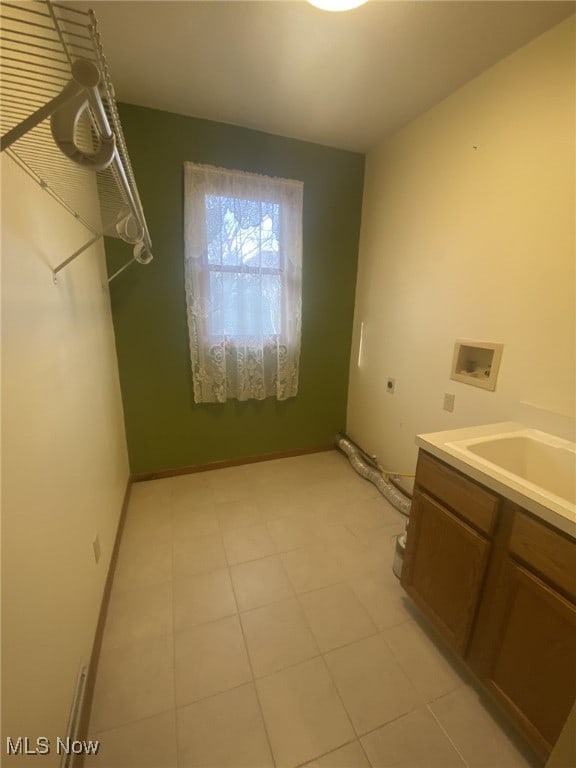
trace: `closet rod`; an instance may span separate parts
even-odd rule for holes
[[[63,90],[56,96],[22,121],[12,129],[2,136],[1,145],[1,151],[7,149],[16,141],[41,122],[50,117],[61,107],[65,105],[72,98],[71,94]]]

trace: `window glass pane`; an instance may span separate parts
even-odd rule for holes
[[[280,330],[281,284],[279,275],[226,272],[222,272],[210,270],[210,298],[211,302],[210,323],[210,334],[215,335],[224,335],[228,337],[271,335],[278,334]]]
[[[260,201],[214,195],[205,195],[207,241],[208,245],[207,253],[208,263],[213,264],[280,267],[280,205],[274,202]]]

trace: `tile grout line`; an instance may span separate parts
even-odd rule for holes
[[[211,693],[198,699],[195,699],[184,704],[177,706],[175,710],[182,710],[194,705],[202,703],[222,695],[239,689],[245,686],[257,683],[255,678],[251,680],[236,684],[228,688]],[[263,678],[258,678],[258,680],[265,679]]]
[[[288,584],[289,584],[293,594],[292,596],[298,598],[298,594],[296,590],[292,580],[285,565],[282,555],[286,553],[280,553],[277,555],[280,563],[281,570],[285,577]],[[290,551],[295,551],[294,549]]]
[[[465,760],[464,756],[443,725],[432,709],[430,704],[426,704],[426,708],[431,715],[438,726],[447,739],[458,755],[466,768],[470,768],[469,763]]]
[[[385,723],[381,724],[365,733],[359,733],[356,728],[349,713],[336,682],[333,677],[325,657],[327,653],[343,648],[348,647],[358,642],[362,642],[366,639],[382,635],[387,647],[393,658],[400,668],[404,672],[402,668],[386,642],[382,630],[376,629],[378,631],[366,637],[355,640],[338,648],[332,649],[330,651],[322,652],[321,656],[325,667],[354,733],[356,734],[354,741],[358,741],[363,752],[369,764],[371,764],[361,741],[361,738],[401,718],[406,716],[420,707],[417,707]],[[408,676],[404,673],[408,681],[417,693],[420,694],[419,690],[414,685]],[[312,759],[318,759],[336,750],[330,750],[330,752]],[[340,749],[345,744],[335,749]],[[302,766],[307,765],[304,762]],[[356,596],[360,603],[359,598]]]
[[[382,633],[384,641],[392,657],[404,675],[408,680],[413,688],[422,700],[424,705],[428,707],[429,701],[425,693],[421,691],[419,686],[414,683],[406,668],[407,665],[403,664],[393,649],[385,635],[386,629]],[[389,629],[394,629],[399,626],[402,626],[411,622],[417,626],[417,623],[411,618],[404,622],[403,622]],[[451,689],[430,700],[432,701],[451,692]]]
[[[337,747],[319,755],[317,755],[310,760],[298,764],[293,768],[305,768],[310,762],[314,762],[330,755],[334,752],[344,748],[354,743],[358,742],[365,755],[365,753],[361,744],[360,745],[359,737],[355,738]],[[367,762],[371,765],[370,761]]]
[[[363,743],[362,742],[360,737],[358,737],[358,742],[362,751],[363,754],[369,766],[372,766],[372,764],[371,760],[370,760]]]
[[[258,689],[247,642],[236,595],[234,584],[231,573],[229,573],[229,576],[234,596],[238,610],[237,616],[241,631],[246,655],[252,679],[251,682],[254,690],[259,711],[273,766],[277,766],[272,746],[271,739],[267,727],[262,705],[259,694]]]
[[[374,633],[348,642],[342,645],[323,651],[319,648],[316,638],[304,613],[304,618],[309,629],[318,651],[315,655],[302,660],[288,664],[265,674],[256,676],[253,672],[253,680],[255,684],[258,681],[263,680],[290,669],[309,661],[323,657],[330,653],[342,650],[355,644],[378,636],[383,634],[382,630],[378,630]],[[232,614],[200,624],[196,625],[189,630],[183,630],[183,632],[191,631],[201,626],[205,626],[238,616],[242,629],[242,614],[258,610],[261,608],[255,608],[248,611]],[[207,699],[226,691],[219,691],[219,692],[207,695],[183,705],[176,707],[179,708]],[[291,600],[298,599],[295,595],[260,607],[266,608]],[[247,683],[241,683],[225,690],[232,690],[246,684]],[[427,706],[426,702],[422,701],[420,706]],[[247,648],[248,646],[244,636],[244,640]],[[441,696],[448,695],[443,693]]]
[[[263,675],[253,676],[253,681],[255,682],[266,679],[280,673],[293,668],[308,661],[323,657],[331,653],[345,649],[355,644],[378,636],[383,634],[379,629],[377,632],[349,642],[343,645],[324,651],[320,650],[315,635],[311,632],[312,637],[319,651],[315,655],[299,661],[288,664]],[[189,630],[182,630],[185,632],[191,631],[201,626],[206,626],[237,616],[242,626],[242,613],[235,613],[200,624],[196,625]],[[219,692],[207,695],[183,705],[176,707],[179,708],[207,699],[226,691],[219,691]],[[263,609],[296,598],[293,596],[279,601],[262,606]],[[247,683],[241,683],[224,690],[232,690],[246,684]],[[425,702],[421,701],[420,706],[428,706]],[[440,698],[448,694],[442,694]],[[250,610],[260,610],[258,608]],[[437,699],[434,699],[431,703]],[[307,623],[306,617],[304,616]]]
[[[300,595],[296,594],[295,598],[302,614],[306,626],[311,636],[318,651],[318,655],[310,658],[317,658],[323,655],[323,653],[320,647],[317,639],[304,610],[302,604],[300,600]]]
[[[358,732],[352,721],[341,695],[337,685],[331,673],[325,658],[326,654],[322,654],[323,661],[344,709],[350,721],[357,740],[361,743],[362,738],[392,723],[405,717],[421,708],[422,704],[387,721],[378,725],[371,729],[365,732]],[[370,638],[362,638],[362,639],[348,644],[348,646],[342,646],[341,648],[347,647],[354,644],[356,642],[361,642],[364,640]],[[415,690],[419,693],[419,692],[409,679],[410,683]],[[375,637],[383,632],[379,632],[375,635],[371,635],[370,637]],[[363,751],[365,752],[363,745],[361,744]]]
[[[306,612],[300,600],[301,595],[312,594],[309,592],[295,595],[307,625],[314,639],[319,651],[319,654],[323,656],[334,651],[340,650],[356,643],[377,635],[381,633],[369,616],[371,623],[375,626],[376,631],[364,636],[326,650],[321,649],[315,633],[307,617]],[[342,584],[346,584],[346,582],[338,582],[337,584],[331,585],[313,591],[320,591],[323,589],[328,589],[334,586],[339,586]]]
[[[174,630],[174,636],[179,635],[193,631],[200,627],[208,626],[233,617],[234,616],[238,616],[239,614],[238,610],[233,611],[235,612],[225,614],[216,618],[211,619],[194,624],[185,629]],[[220,570],[226,570],[225,568]]]
[[[275,556],[276,555],[267,555],[263,557],[241,563],[229,564],[228,556],[224,547],[223,547],[226,560],[228,564],[225,568],[208,569],[192,576],[187,578],[192,579],[205,574],[226,570],[228,571],[231,584],[235,599],[236,607],[235,613],[230,614],[193,625],[193,626],[186,630],[176,630],[173,620],[173,637],[182,632],[191,631],[198,627],[216,623],[224,619],[229,618],[235,615],[239,616],[241,625],[243,630],[241,619],[242,613],[247,613],[271,606],[287,600],[296,599],[303,613],[306,623],[314,640],[318,653],[306,660],[311,660],[327,653],[347,647],[367,638],[382,634],[382,630],[376,627],[376,631],[362,638],[358,638],[330,649],[323,651],[319,648],[317,639],[307,619],[300,599],[302,596],[343,584],[347,584],[346,575],[343,581],[339,581],[333,584],[329,584],[322,587],[298,593],[294,591],[294,593],[291,597],[273,601],[269,603],[242,611],[239,607],[233,580],[232,580],[229,568],[249,562],[253,562]],[[250,662],[254,682],[298,665],[300,662],[295,662],[265,675],[255,676]],[[294,588],[281,557],[282,551],[277,553],[281,566],[289,584]],[[208,696],[198,699],[181,706],[188,706],[193,703],[204,700],[218,694],[211,694]],[[295,551],[320,542],[313,541],[312,544],[308,544],[290,551]],[[250,526],[243,526],[232,530],[239,530],[244,527],[252,527]],[[212,536],[218,535],[222,538],[221,534],[208,534]],[[247,647],[245,636],[243,631],[244,642]],[[232,690],[240,686],[236,686],[226,690]],[[181,707],[175,706],[176,710]],[[357,597],[361,605],[361,600]],[[202,538],[202,536],[193,538]]]
[[[339,689],[331,673],[324,654],[321,655],[321,656],[324,667],[328,675],[330,681],[336,693],[353,733],[355,734],[355,740],[359,740],[359,736],[346,706],[342,697]],[[339,749],[341,745],[335,748]]]
[[[174,631],[165,632],[149,635],[126,642],[119,643],[115,645],[104,647],[104,639],[106,636],[106,629],[103,635],[103,651],[106,653],[113,653],[127,646],[144,641],[168,639],[172,636],[172,648],[173,644]],[[170,712],[175,712],[175,689],[173,683],[174,703],[174,707],[167,709],[163,709],[157,712],[133,719],[118,723],[112,726],[98,731],[99,734],[123,728],[158,716]],[[153,584],[139,584],[129,585],[124,588],[120,588],[120,592],[130,592],[134,590],[146,590],[160,585],[167,584],[171,584],[171,601],[173,606],[173,579],[172,578]],[[171,517],[171,512],[170,495],[166,503],[170,517],[170,529],[172,524]],[[175,680],[174,656],[173,652],[172,673]],[[171,552],[171,564],[172,562],[172,543],[163,546],[170,546]],[[116,585],[116,579],[114,579],[112,585],[112,592]],[[172,612],[172,631],[173,629],[173,610]],[[146,552],[147,555],[149,549],[149,545]]]
[[[246,639],[242,622],[242,613],[238,611],[234,613],[195,625],[187,630],[173,631],[172,636],[174,642],[176,635],[186,632],[192,631],[198,627],[206,626],[237,616],[239,620],[242,632],[252,676],[252,681],[255,685],[257,681],[265,679],[300,665],[300,664],[320,658],[324,658],[328,654],[351,646],[357,643],[377,636],[384,633],[380,630],[367,636],[353,640],[343,645],[324,651],[320,650],[315,636],[311,628],[303,610],[302,609],[303,616],[318,650],[318,653],[301,661],[292,663],[275,670],[264,675],[256,676],[254,673],[248,650],[248,646]],[[175,709],[176,711],[200,702],[239,688],[247,684],[244,682],[221,691],[215,692],[197,699],[192,700],[180,705],[175,702]],[[140,718],[123,723],[105,730],[112,730],[156,716],[173,710],[170,709]],[[298,594],[293,596],[243,612],[247,613],[281,603],[290,600],[296,599],[301,608]],[[365,733],[357,734],[358,739],[367,734],[382,727],[388,723],[405,716],[407,712],[398,717],[379,725]],[[171,635],[167,634],[156,637],[168,637]],[[330,677],[336,688],[336,686],[328,669]],[[347,715],[348,713],[345,706],[344,707]],[[174,674],[175,672],[175,663],[174,665]],[[355,733],[357,729],[353,728]]]
[[[293,597],[296,597],[301,608],[302,605],[300,599],[299,600],[300,595],[307,594],[311,592],[320,591],[316,589],[312,589],[302,593],[296,593],[295,591]],[[217,619],[215,619],[209,622],[202,622],[196,626],[200,626],[206,624],[213,623],[227,617],[220,617]],[[174,535],[172,538],[172,544],[171,548],[172,552],[172,565],[174,565]],[[173,612],[172,622],[173,624],[173,646],[174,644],[174,638],[176,634],[176,630],[174,622],[174,610]],[[290,584],[290,579],[287,573],[283,562],[281,556],[280,559],[281,565]],[[352,644],[357,641],[353,640],[348,643],[346,643],[342,646],[337,646],[339,647],[329,650],[335,650],[339,648],[345,647]],[[237,606],[235,613],[229,615],[237,615],[240,613],[239,609],[237,604]],[[329,584],[329,585],[319,588],[322,589],[329,588],[336,585]],[[174,592],[172,587],[172,604],[174,608]],[[312,637],[314,638],[316,645],[318,645],[314,634],[312,631]],[[213,570],[200,572],[202,573],[213,572]],[[345,579],[344,581],[336,583],[339,584],[346,583]],[[284,669],[288,668],[295,665],[287,665],[289,666],[281,669]],[[173,579],[166,583],[171,583],[173,586]],[[319,543],[315,540],[313,540],[312,544]],[[256,610],[260,607],[265,607],[263,606],[259,606],[255,609],[250,610]],[[275,603],[280,601],[273,601],[270,605]],[[377,632],[372,634],[377,634],[381,630],[377,630]],[[319,649],[319,654],[323,653]],[[171,513],[173,512],[173,508],[171,508]],[[227,555],[225,551],[225,556],[227,559]],[[214,569],[217,570],[225,570],[223,569]],[[254,681],[256,679],[253,674]],[[281,553],[277,553],[278,555],[283,554]],[[232,586],[233,588],[233,583],[231,579]],[[173,526],[172,528],[172,534],[173,532]],[[257,558],[258,560],[263,558]],[[196,576],[201,574],[195,574]],[[234,593],[235,593],[234,587],[233,589]],[[307,619],[306,621],[307,625],[308,623]],[[317,658],[315,656],[311,658]],[[174,493],[172,490],[172,495]],[[237,528],[233,530],[238,530]],[[253,560],[249,562],[254,562]],[[236,605],[237,601],[236,599]]]
[[[280,556],[307,547],[315,545],[330,543],[330,539],[319,536],[311,541],[303,545],[299,545],[285,549],[277,545],[268,528],[268,532],[271,537],[276,548],[276,552],[263,556],[266,557],[276,555]],[[218,533],[222,536],[229,531],[233,532],[258,525],[265,526],[267,529],[269,524],[277,520],[286,519],[292,519],[295,515],[282,515],[269,519],[265,519],[259,523],[252,523],[240,525],[230,528],[226,531],[221,531],[220,520],[216,520],[219,529]],[[368,549],[367,545],[359,538],[357,534],[344,523],[340,523],[359,544]],[[190,541],[209,536],[217,535],[204,533],[194,535],[190,534],[183,539],[185,541]],[[229,563],[230,566],[237,565],[241,565],[245,563],[254,562],[263,557],[259,557],[241,561],[235,563]],[[375,530],[380,530],[389,526],[383,525],[366,531]]]
[[[378,632],[383,632],[392,629],[410,621],[411,619],[409,616],[398,621],[392,624],[385,627],[380,627],[373,616],[367,604],[363,599],[356,591],[352,583],[356,577],[350,577],[347,582],[354,593],[356,597],[370,617],[372,621],[378,628]]]
[[[99,730],[100,731],[95,732],[92,738],[99,737],[113,731],[119,730],[136,724],[144,722],[169,713],[175,712],[177,708],[172,708],[166,709],[132,720],[126,721],[108,728]]]

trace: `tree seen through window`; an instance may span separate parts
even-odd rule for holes
[[[258,201],[206,194],[205,198],[210,304],[210,333],[232,339],[247,336],[275,336],[281,332],[281,282],[282,256],[279,243],[280,207],[278,203]]]

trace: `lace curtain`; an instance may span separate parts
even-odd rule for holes
[[[271,396],[284,400],[297,394],[300,349],[301,319],[302,209],[303,182],[268,177],[185,162],[185,276],[194,396],[196,403],[224,402],[228,399],[263,399]]]

